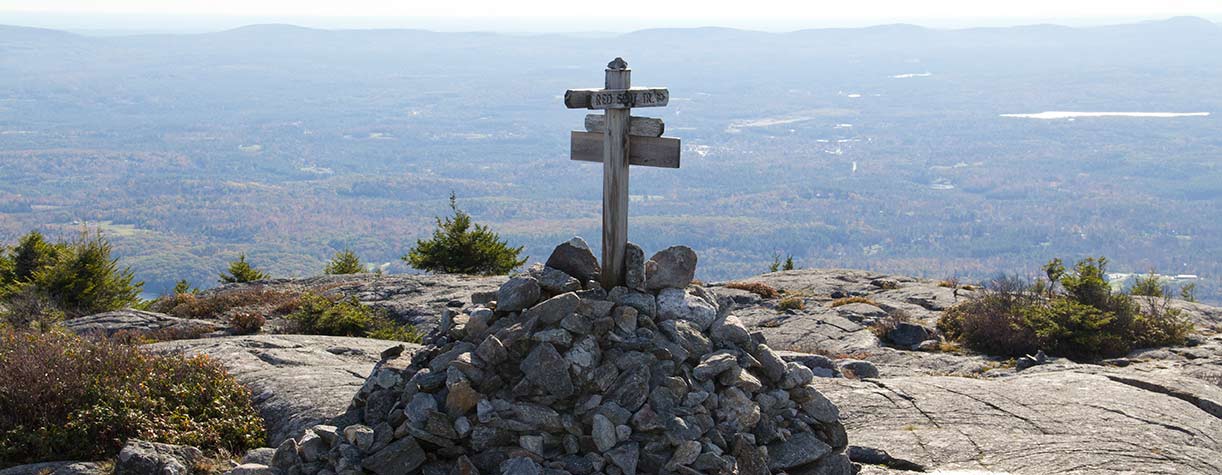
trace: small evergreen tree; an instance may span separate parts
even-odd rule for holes
[[[1152,269],[1147,276],[1138,276],[1130,290],[1130,294],[1137,296],[1162,297],[1167,293],[1163,286],[1160,284],[1160,280],[1157,274]]]
[[[191,286],[189,282],[185,279],[180,279],[176,284],[172,291],[172,295],[189,294],[199,294],[199,289]]]
[[[792,255],[788,255],[782,267],[784,271],[794,270],[795,268],[794,260]]]
[[[38,271],[54,264],[58,255],[62,253],[65,247],[65,243],[53,243],[47,242],[42,234],[37,231],[31,231],[22,237],[14,248],[9,259],[12,263],[11,282],[29,282]]]
[[[365,267],[361,262],[358,256],[352,250],[347,249],[337,252],[324,268],[324,273],[337,275],[348,274],[355,274],[365,272]]]
[[[60,246],[61,250],[54,264],[40,268],[33,276],[33,284],[39,288],[68,315],[77,316],[122,309],[138,302],[143,282],[133,282],[134,275],[130,268],[119,269],[117,259],[111,259],[112,247],[101,235],[83,236],[75,242]]]
[[[781,266],[780,255],[779,253],[774,253],[772,262],[769,266],[769,272],[774,273],[779,271]]]
[[[221,272],[219,281],[223,284],[230,283],[243,283],[267,279],[269,277],[266,273],[259,271],[246,262],[246,257],[244,253],[239,255],[239,259],[230,263],[228,273]]]
[[[1180,291],[1180,299],[1190,302],[1196,302],[1195,292],[1196,288],[1196,283],[1188,283],[1181,286]]]
[[[432,272],[490,275],[506,274],[511,270],[525,263],[527,259],[518,259],[523,247],[510,247],[486,226],[474,223],[469,215],[457,207],[455,194],[451,192],[450,203],[454,216],[443,219],[436,218],[437,228],[430,239],[417,241],[416,245],[402,259],[415,268]]]

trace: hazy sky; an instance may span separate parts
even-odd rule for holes
[[[1092,18],[1135,19],[1190,15],[1222,19],[1222,0],[819,0],[795,1],[765,0],[619,0],[615,9],[608,9],[603,1],[583,0],[0,0],[0,24],[7,20],[56,19],[88,23],[92,17],[105,24],[139,24],[142,18],[173,16],[188,19],[234,17],[324,25],[399,24],[417,27],[427,26],[424,17],[443,25],[462,25],[458,18],[483,18],[470,24],[481,29],[497,29],[496,16],[504,20],[505,29],[514,30],[525,24],[551,24],[547,29],[616,31],[641,26],[680,26],[713,25],[776,29],[905,21],[921,23],[965,24],[1008,24],[1041,21],[1076,23]]]

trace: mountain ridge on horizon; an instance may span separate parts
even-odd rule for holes
[[[385,27],[339,28],[304,26],[290,22],[253,23],[212,31],[190,32],[160,32],[123,34],[121,30],[110,30],[113,34],[95,36],[78,32],[79,28],[56,28],[4,23],[0,20],[0,33],[14,29],[53,31],[88,38],[114,38],[160,36],[201,36],[230,34],[246,32],[329,32],[333,33],[382,32],[386,33],[403,32],[449,35],[487,34],[520,37],[585,37],[589,36],[616,37],[645,34],[684,32],[708,32],[765,36],[788,36],[813,33],[880,31],[893,32],[897,30],[948,33],[1011,30],[1028,30],[1052,28],[1063,30],[1094,30],[1159,27],[1164,26],[1188,26],[1222,28],[1222,24],[1201,16],[1186,15],[1140,21],[1080,26],[1074,26],[1048,22],[994,26],[933,27],[909,22],[880,23],[862,26],[841,27],[837,26],[803,28],[779,31],[713,25],[670,27],[654,27],[635,29],[621,32],[599,31],[520,32],[487,30],[453,31],[414,27]]]

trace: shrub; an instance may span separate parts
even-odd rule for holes
[[[258,333],[266,322],[266,318],[262,315],[258,313],[240,311],[233,314],[229,320],[229,326],[236,334],[245,335]]]
[[[228,272],[221,272],[219,282],[223,284],[230,283],[245,283],[268,279],[268,274],[259,271],[249,264],[246,260],[245,254],[239,254],[239,259],[229,264]]]
[[[852,296],[835,299],[829,305],[833,308],[854,303],[861,303],[878,306],[876,302],[864,296]]]
[[[803,310],[805,307],[805,302],[800,296],[788,296],[778,301],[778,309],[783,310],[788,310],[792,309],[797,310]]]
[[[1104,277],[1108,260],[1090,258],[1079,261],[1069,272],[1057,258],[1044,267],[1047,279],[1029,283],[1016,278],[1000,279],[986,287],[984,292],[947,310],[939,321],[938,327],[948,338],[961,341],[967,346],[985,353],[1012,356],[1023,355],[1041,349],[1049,353],[1078,358],[1095,358],[1121,355],[1137,347],[1161,346],[1182,344],[1192,329],[1191,324],[1165,302],[1161,306],[1151,303],[1145,311],[1128,295],[1112,292]]]
[[[151,309],[181,318],[212,319],[224,319],[226,315],[241,311],[256,312],[266,316],[276,316],[285,315],[296,310],[301,296],[300,292],[270,289],[260,285],[253,285],[230,289],[220,289],[201,294],[181,293],[161,298],[151,305]]]
[[[762,298],[769,299],[779,298],[780,294],[776,289],[762,282],[730,282],[724,286],[733,289],[737,289],[747,291],[756,294]]]
[[[414,342],[419,342],[420,338],[413,327],[397,325],[382,313],[362,304],[354,297],[332,299],[325,296],[313,294],[303,294],[299,308],[286,317],[295,325],[294,330],[301,333],[340,336],[362,336],[374,338]]]
[[[324,269],[325,274],[341,275],[346,274],[355,274],[365,272],[365,267],[361,262],[358,256],[352,251],[347,249],[342,251],[337,252],[327,264]]]
[[[54,460],[93,460],[114,456],[128,438],[137,437],[158,442],[193,445],[206,450],[227,450],[237,453],[264,443],[263,422],[251,404],[250,393],[225,372],[221,366],[205,356],[191,357],[149,354],[136,347],[105,340],[90,340],[60,332],[38,333],[0,330],[0,409],[0,466]]]
[[[437,228],[430,239],[417,241],[416,245],[402,259],[417,269],[434,272],[488,275],[505,274],[525,263],[527,259],[518,259],[523,247],[509,247],[506,242],[500,240],[499,235],[489,230],[486,226],[473,223],[469,215],[457,207],[455,194],[451,193],[449,204],[455,216],[442,219],[436,218]]]
[[[885,339],[888,333],[897,328],[900,323],[909,323],[913,321],[911,315],[901,309],[894,309],[886,313],[887,315],[872,323],[869,327],[872,333],[877,337],[881,339]]]
[[[64,314],[54,302],[35,286],[26,284],[18,287],[4,299],[3,321],[13,329],[46,331],[51,329],[65,318]]]

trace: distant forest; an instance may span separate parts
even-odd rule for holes
[[[567,88],[602,86],[605,62],[622,55],[634,70],[634,85],[669,87],[670,106],[634,112],[664,118],[668,135],[684,140],[681,169],[633,169],[630,238],[651,252],[679,242],[696,248],[706,282],[764,273],[775,255],[792,255],[799,267],[847,267],[974,282],[1005,273],[1032,275],[1051,257],[1107,256],[1114,271],[1199,275],[1197,298],[1222,303],[1222,26],[1192,17],[1091,29],[1053,26],[940,30],[901,25],[777,34],[713,28],[649,30],[609,37],[374,30],[325,31],[278,25],[253,26],[219,33],[95,38],[48,30],[0,26],[0,243],[10,244],[31,228],[62,237],[99,227],[152,293],[168,291],[180,278],[207,287],[237,254],[277,276],[317,275],[334,252],[347,248],[393,272],[411,272],[399,259],[447,211],[451,190],[462,208],[538,261],[556,244],[576,234],[598,246],[601,174],[597,165],[568,161],[568,131],[582,128],[584,111],[565,110],[560,97]],[[1047,111],[1209,112],[1204,116],[1169,118],[1109,117],[1044,120],[1001,116]]]

